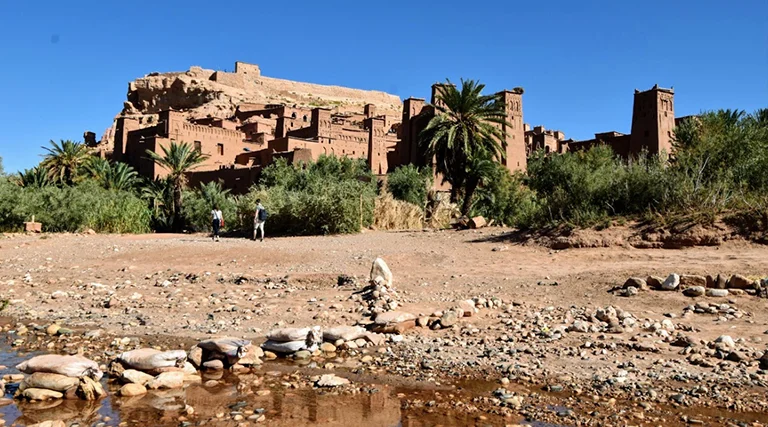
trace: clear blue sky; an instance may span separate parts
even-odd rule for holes
[[[24,1],[0,0],[0,154],[8,173],[35,165],[40,159],[41,147],[53,139],[82,140],[83,130],[93,130],[99,137],[122,106],[129,81],[153,71],[184,71],[192,65],[232,70],[236,60],[259,64],[264,75],[302,81],[387,91],[403,97],[429,97],[431,83],[449,78],[458,81],[461,77],[478,79],[492,90],[524,86],[524,121],[563,130],[569,138],[588,138],[595,132],[613,130],[629,132],[633,89],[647,89],[656,84],[676,90],[676,116],[717,108],[737,108],[749,111],[768,106],[768,0],[537,1],[524,3],[506,0],[466,1],[248,1],[48,1]]]

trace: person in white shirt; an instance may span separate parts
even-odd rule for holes
[[[265,240],[264,239],[264,225],[267,218],[267,211],[261,203],[260,199],[256,200],[257,205],[254,217],[254,225],[253,240],[257,240],[258,231],[261,231],[261,241]]]
[[[215,241],[219,241],[219,233],[221,228],[224,224],[224,221],[222,211],[217,207],[219,206],[215,206],[211,212],[212,216],[213,240]]]

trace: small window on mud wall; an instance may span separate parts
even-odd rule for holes
[[[201,152],[202,148],[201,146],[201,142],[199,141],[194,141],[194,147],[195,151]]]
[[[222,144],[217,144],[217,152],[218,154],[223,156],[224,154],[224,145]]]

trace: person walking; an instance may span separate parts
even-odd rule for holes
[[[257,205],[254,217],[254,225],[253,240],[256,240],[259,230],[261,233],[261,241],[265,240],[264,239],[264,225],[268,215],[266,210],[259,199],[256,200]]]
[[[214,241],[219,241],[219,233],[221,228],[224,224],[223,214],[219,207],[215,205],[211,213],[212,215],[213,240]]]

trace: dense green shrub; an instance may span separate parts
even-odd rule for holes
[[[63,231],[74,232],[90,228],[98,232],[123,233],[138,233],[150,231],[150,213],[143,201],[131,192],[111,190],[106,190],[90,180],[75,186],[32,188],[21,187],[5,179],[0,179],[0,228],[7,230],[21,230],[24,221],[29,221],[33,215],[42,224],[45,231]]]
[[[223,189],[220,183],[216,182],[210,182],[185,193],[184,198],[183,214],[185,219],[185,223],[194,231],[207,231],[211,229],[212,225],[212,208],[217,205],[222,212],[225,222],[225,230],[237,230],[242,228],[242,225],[238,218],[235,198],[229,194],[229,190]]]
[[[522,227],[531,226],[540,216],[540,203],[535,193],[523,184],[523,176],[519,174],[512,175],[505,166],[498,164],[486,179],[484,185],[476,192],[471,212],[473,216],[480,215],[506,225],[514,225]]]
[[[248,228],[248,220],[253,218],[257,199],[261,199],[262,203],[269,213],[268,229],[274,232],[295,235],[348,233],[360,231],[361,227],[369,227],[373,221],[374,202],[376,195],[376,181],[363,160],[322,156],[315,163],[288,165],[284,160],[278,160],[264,170],[259,184],[238,201],[238,214],[243,220],[244,227]]]
[[[419,168],[413,165],[399,166],[392,172],[387,175],[387,188],[394,198],[400,200],[405,201],[424,208],[426,204],[429,189],[432,185],[433,180],[432,176],[432,172],[430,168]]]

